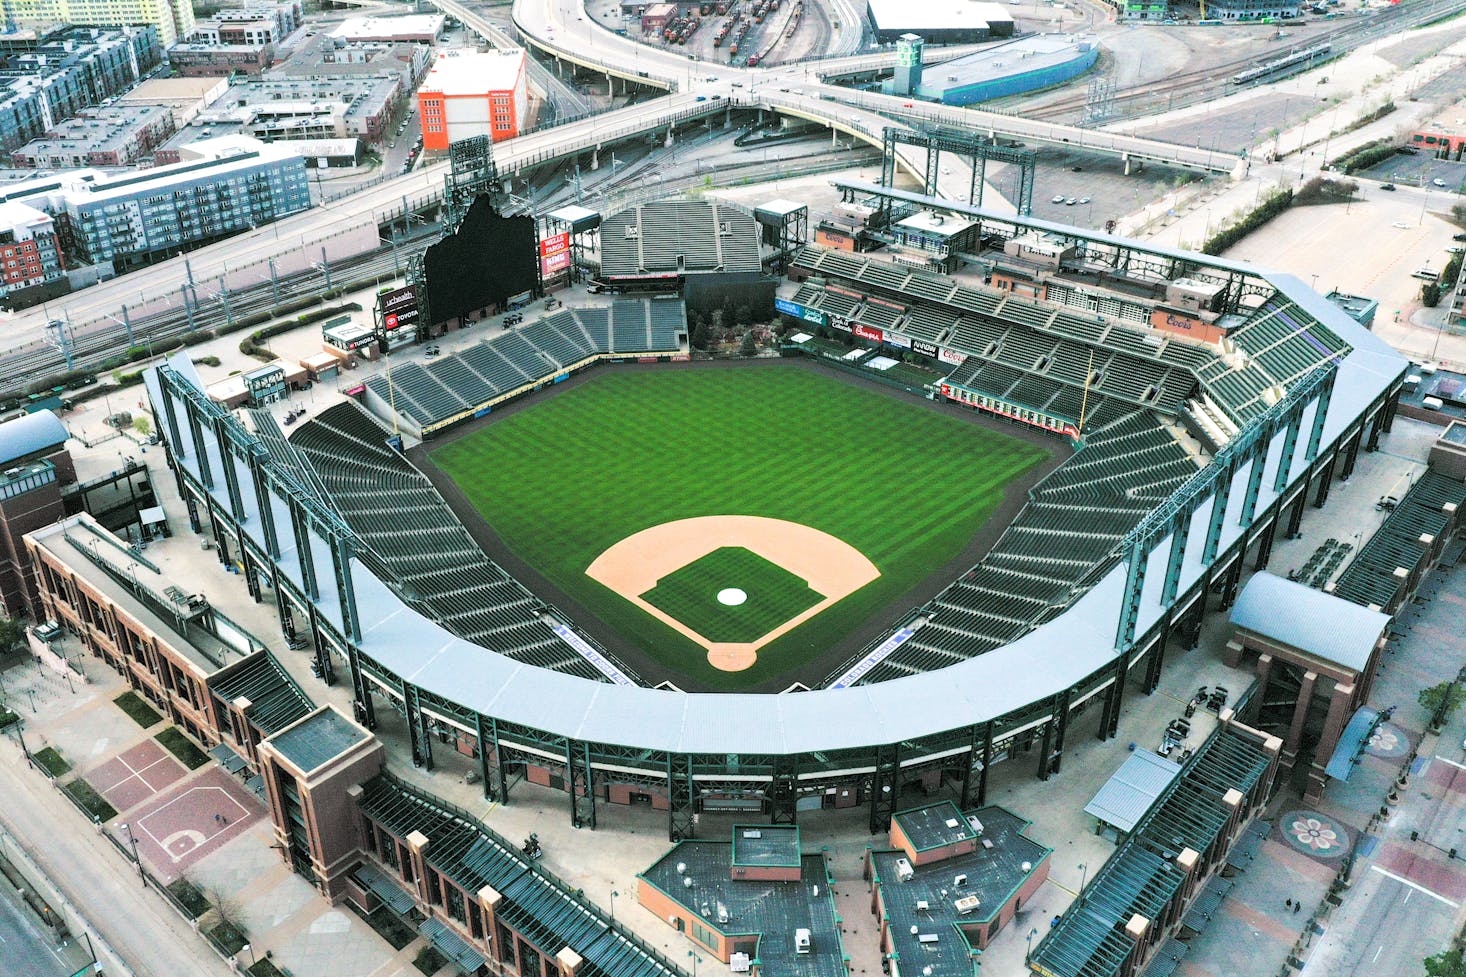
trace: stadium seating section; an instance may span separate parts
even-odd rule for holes
[[[545,605],[499,566],[490,562],[428,480],[400,454],[385,445],[386,432],[354,402],[335,405],[297,430],[290,442],[324,484],[336,509],[396,581],[404,598],[457,635],[514,659],[542,667],[604,681],[606,677],[553,632],[539,614]]]
[[[1077,422],[1083,409],[1086,428],[1109,421],[1139,406],[1173,416],[1182,413],[1191,399],[1204,393],[1234,428],[1249,422],[1277,399],[1280,388],[1349,351],[1348,345],[1281,294],[1267,299],[1228,337],[1233,353],[1148,328],[1133,301],[1088,313],[1012,294],[962,285],[947,277],[841,251],[807,246],[796,255],[793,263],[816,277],[801,284],[793,301],[846,320],[933,343],[969,356],[947,380],[972,391]],[[1088,384],[1088,404],[1080,395]]]
[[[733,205],[692,200],[653,201],[610,216],[600,228],[602,275],[608,278],[684,270],[695,271],[758,272],[762,266],[758,226],[751,214]]]
[[[392,368],[389,382],[386,372],[366,378],[366,387],[420,428],[475,410],[494,401],[534,387],[571,368],[601,356],[677,353],[684,343],[687,330],[684,303],[672,299],[620,300],[603,309],[564,309],[493,336],[457,354],[448,355],[426,365],[408,362]]]
[[[981,562],[931,601],[929,622],[860,680],[860,684],[884,681],[953,664],[1009,643],[1053,617],[1096,579],[1095,573],[1111,565],[1119,543],[1148,511],[1200,470],[1197,457],[1186,449],[1165,423],[1150,411],[1135,411],[1110,421],[1089,436],[1080,452],[1033,488],[1026,506]]]

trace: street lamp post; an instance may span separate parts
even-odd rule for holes
[[[687,956],[691,958],[693,963],[692,966],[692,973],[693,977],[696,977],[698,964],[701,958],[696,955],[695,951],[689,950],[687,952]]]
[[[134,861],[138,869],[139,875],[145,887],[147,887],[147,880],[146,875],[138,854],[137,843],[135,836],[131,830],[129,824],[124,822],[120,824],[121,829],[126,833],[129,843]]]
[[[1027,947],[1025,955],[1025,965],[1031,961],[1031,955],[1033,938],[1038,934],[1037,928],[1031,928],[1026,935]]]
[[[1082,904],[1084,890],[1087,880],[1087,863],[1079,863],[1078,867],[1081,871],[1081,881],[1078,896]]]
[[[617,891],[613,890],[610,895],[610,919],[613,929],[615,922],[615,912],[614,908],[615,904],[615,900],[620,893]]]

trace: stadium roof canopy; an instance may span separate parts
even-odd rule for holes
[[[1367,667],[1370,655],[1389,622],[1390,616],[1264,571],[1252,577],[1242,591],[1230,615],[1230,622],[1265,639],[1323,658],[1357,672]]]
[[[54,413],[48,410],[42,410],[19,417],[0,425],[0,465],[7,465],[15,461],[61,445],[68,439],[69,433]]]

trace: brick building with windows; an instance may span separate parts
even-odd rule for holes
[[[451,142],[478,135],[489,136],[494,143],[516,136],[525,122],[528,106],[525,54],[521,48],[483,52],[440,55],[417,92],[423,135],[423,145],[426,150],[446,151]]]
[[[13,290],[41,284],[62,277],[65,269],[53,218],[40,210],[18,201],[0,202],[0,300]]]

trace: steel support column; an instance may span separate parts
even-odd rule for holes
[[[1115,650],[1124,651],[1133,642],[1145,577],[1145,571],[1148,554],[1144,540],[1137,539],[1131,544],[1127,559],[1128,563],[1125,590],[1122,596],[1122,606],[1115,641]]]
[[[1172,627],[1173,611],[1169,608],[1163,616],[1158,636],[1150,653],[1147,657],[1146,670],[1141,690],[1147,695],[1153,694],[1158,686]]]
[[[1301,428],[1301,416],[1295,411],[1288,416],[1282,453],[1274,480],[1274,492],[1281,493],[1286,490],[1289,482],[1292,465]]]
[[[1276,513],[1258,538],[1256,559],[1254,563],[1254,569],[1260,571],[1266,569],[1270,560],[1277,524],[1277,516]]]
[[[371,730],[376,729],[375,711],[370,692],[370,687],[361,665],[359,650],[353,645],[348,644],[347,649],[348,667],[352,683],[355,717],[360,724]]]
[[[589,744],[566,739],[567,786],[570,799],[571,823],[574,828],[587,827],[593,831],[596,826],[596,814],[593,770],[591,766]]]
[[[507,804],[509,800],[509,785],[505,762],[497,730],[497,720],[475,713],[475,723],[481,773],[485,798],[500,804]]]
[[[669,840],[675,843],[696,838],[696,796],[692,773],[692,761],[690,756],[679,754],[670,754],[667,762],[669,813]]]
[[[1323,508],[1328,499],[1335,466],[1337,459],[1337,453],[1333,453],[1323,465],[1318,476],[1318,484],[1313,503],[1314,508]]]
[[[301,586],[308,601],[313,603],[320,598],[319,585],[315,570],[314,557],[310,540],[310,532],[306,514],[292,494],[286,498],[296,550],[301,572]]]
[[[1361,427],[1349,438],[1345,450],[1345,457],[1343,466],[1339,476],[1340,482],[1346,482],[1353,473],[1356,463],[1363,436],[1363,428]]]
[[[960,806],[965,810],[974,806],[973,791],[974,774],[976,774],[977,797],[975,804],[980,807],[985,801],[987,773],[991,757],[992,737],[992,722],[988,721],[971,727],[971,741],[960,793]]]
[[[797,758],[791,756],[781,755],[774,757],[770,792],[771,810],[771,824],[795,824],[797,820]]]
[[[1061,771],[1063,754],[1073,692],[1072,687],[1066,689],[1056,698],[1053,718],[1050,725],[1055,727],[1052,746],[1042,779],[1047,781],[1048,777]]]
[[[870,801],[870,834],[877,834],[889,829],[899,791],[899,745],[887,744],[878,748]]]
[[[411,754],[414,764],[429,770],[433,770],[432,748],[416,687],[404,680],[401,684]]]
[[[1298,537],[1304,508],[1306,503],[1306,491],[1300,491],[1293,503],[1290,512],[1286,538],[1293,539]]]
[[[1116,655],[1112,684],[1106,693],[1103,713],[1097,738],[1101,740],[1111,740],[1117,733],[1128,669],[1128,653],[1123,652]]]
[[[1183,567],[1190,522],[1191,511],[1189,507],[1183,507],[1174,514],[1171,524],[1171,540],[1165,572],[1161,597],[1161,605],[1168,605],[1175,600]]]

